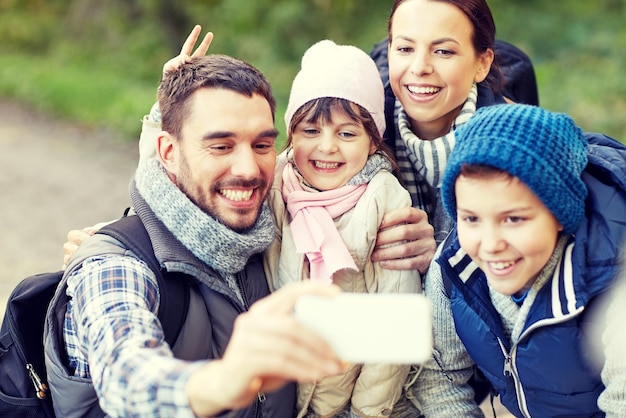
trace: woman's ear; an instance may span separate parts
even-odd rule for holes
[[[488,75],[495,57],[494,52],[490,47],[486,51],[481,54],[478,58],[478,67],[475,74],[474,79],[475,82],[478,83],[482,82]]]

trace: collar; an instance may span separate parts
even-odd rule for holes
[[[588,300],[580,274],[576,269],[573,260],[575,241],[573,236],[566,236],[561,238],[545,270],[546,274],[540,274],[539,279],[534,283],[529,296],[547,307],[547,310],[536,311],[535,319],[552,318],[558,319],[577,314],[583,309]],[[452,287],[456,287],[470,304],[481,304],[491,311],[495,312],[489,296],[488,282],[484,273],[465,251],[460,246],[455,228],[445,242],[443,251],[437,261],[442,267],[443,280],[451,280]],[[534,315],[530,312],[528,323],[534,322],[530,317]]]

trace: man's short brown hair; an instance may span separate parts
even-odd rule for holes
[[[180,139],[184,120],[190,111],[188,98],[197,90],[201,88],[220,88],[234,91],[249,97],[258,94],[265,98],[269,104],[274,118],[276,102],[271,90],[271,86],[263,74],[257,69],[245,61],[225,55],[214,54],[206,56],[195,57],[186,62],[175,69],[167,72],[163,77],[158,89],[158,101],[162,116],[162,129],[168,132],[176,138]]]

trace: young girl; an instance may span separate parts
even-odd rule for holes
[[[418,271],[386,270],[370,259],[383,215],[393,209],[410,206],[410,197],[392,173],[392,161],[382,141],[385,125],[383,103],[383,86],[374,63],[367,54],[353,46],[340,46],[326,39],[312,46],[303,56],[301,69],[294,80],[285,117],[288,136],[287,150],[279,160],[270,199],[270,205],[275,216],[278,239],[268,251],[265,258],[274,289],[293,281],[314,280],[337,284],[346,292],[393,293],[417,292],[421,289]],[[402,387],[409,371],[409,365],[380,365],[368,364],[352,366],[341,375],[323,379],[314,385],[300,385],[298,399],[299,417],[311,413],[317,416],[333,416],[347,407],[357,416],[370,417],[388,416],[402,394]]]
[[[425,407],[425,416],[467,416],[462,411],[471,410],[471,393],[464,380],[447,378],[476,364],[490,381],[507,409],[517,417],[542,416],[584,417],[622,414],[626,408],[623,387],[626,371],[615,349],[607,347],[601,374],[593,362],[592,349],[586,342],[591,330],[598,325],[590,313],[596,309],[603,294],[609,292],[620,270],[626,232],[626,147],[603,135],[583,133],[567,115],[554,113],[529,105],[501,105],[482,109],[457,132],[457,143],[449,159],[442,185],[443,205],[458,225],[440,247],[440,257],[431,265],[426,281],[426,293],[434,304],[435,330],[435,352],[439,354],[438,364],[428,363],[410,390]]]

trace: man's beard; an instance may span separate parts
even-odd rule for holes
[[[263,178],[258,178],[251,181],[234,180],[222,183],[215,183],[208,191],[200,186],[194,184],[193,178],[190,166],[185,156],[181,152],[180,157],[180,166],[179,175],[177,179],[178,187],[198,208],[218,222],[228,227],[238,233],[244,233],[248,230],[253,227],[259,217],[262,208],[261,204],[256,210],[253,221],[249,223],[244,223],[243,218],[250,213],[251,209],[231,209],[231,213],[240,215],[237,219],[243,222],[235,223],[229,222],[225,217],[221,216],[217,206],[210,204],[211,190],[215,195],[220,194],[220,189],[232,187],[245,187],[243,188],[257,187],[257,191],[266,190],[266,192],[261,201],[265,200],[267,194],[266,182]]]

